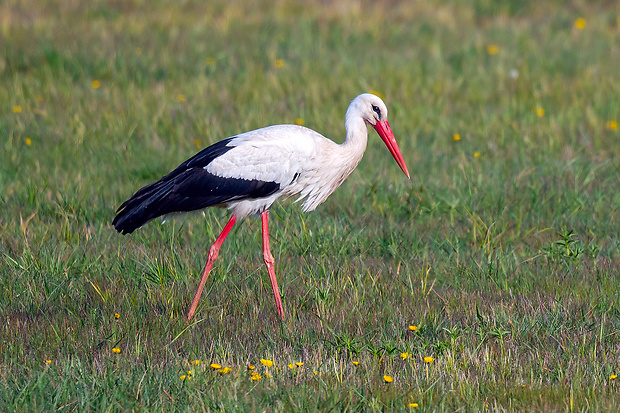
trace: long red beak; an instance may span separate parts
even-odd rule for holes
[[[406,176],[410,179],[410,175],[408,171],[404,160],[402,155],[389,124],[387,120],[385,121],[377,121],[374,127],[377,132],[382,139],[384,141],[390,152]]]

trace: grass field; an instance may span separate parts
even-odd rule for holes
[[[11,0],[0,3],[0,411],[612,411],[620,402],[620,247],[620,5],[612,1],[317,1],[89,1]],[[161,225],[154,221],[130,236],[117,235],[111,225],[115,209],[139,187],[157,179],[205,146],[232,134],[272,124],[300,121],[340,143],[344,137],[344,113],[351,98],[369,90],[382,96],[390,110],[390,122],[413,178],[407,180],[372,129],[366,155],[353,175],[315,212],[303,215],[298,204],[287,202],[272,208],[272,246],[287,318],[278,320],[261,254],[259,220],[250,217],[235,227],[224,245],[193,322],[184,320],[210,245],[228,218],[226,210],[210,210]]]

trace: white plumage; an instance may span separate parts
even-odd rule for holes
[[[272,284],[279,314],[283,316],[282,306],[273,268],[273,258],[269,250],[268,225],[268,210],[278,198],[299,195],[303,211],[312,211],[328,197],[351,173],[361,160],[367,145],[367,124],[373,126],[385,143],[404,173],[409,177],[406,166],[387,120],[387,108],[380,98],[371,94],[362,94],[354,99],[347,110],[345,119],[346,137],[344,143],[337,144],[308,128],[294,125],[275,125],[244,133],[221,141],[205,149],[182,164],[160,180],[141,189],[128,200],[120,206],[113,223],[118,232],[130,233],[152,219],[163,215],[200,209],[210,206],[227,206],[232,212],[231,219],[211,248],[200,285],[188,314],[188,319],[193,315],[206,279],[223,241],[237,219],[248,215],[261,213],[263,222],[263,251]]]

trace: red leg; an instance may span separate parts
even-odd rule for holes
[[[268,271],[273,291],[278,313],[283,320],[284,317],[282,304],[279,289],[277,283],[274,267],[275,260],[270,251],[268,224],[268,211],[266,210],[261,214],[262,222],[263,252],[264,261]]]
[[[188,320],[191,320],[195,312],[204,287],[209,274],[212,268],[213,262],[217,259],[220,248],[236,221],[236,216],[232,214],[232,216],[214,243],[209,250],[208,259],[202,274],[202,278],[194,298],[187,316]]]

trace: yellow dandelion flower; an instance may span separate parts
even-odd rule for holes
[[[252,381],[258,381],[262,379],[262,376],[260,374],[256,373],[252,373],[251,378]]]
[[[21,113],[22,111],[22,107],[19,105],[16,105],[12,106],[12,112],[15,113]]]
[[[31,146],[32,142],[31,138],[27,137],[26,139],[25,137],[25,143],[27,146]]]
[[[215,64],[217,60],[213,57],[208,57],[206,58],[205,59],[205,63],[208,67],[209,66],[215,65]]]
[[[233,370],[229,367],[225,367],[221,369],[220,368],[219,373],[222,375],[224,375],[229,373]]]
[[[522,388],[525,388],[526,386],[526,384],[522,384]]]
[[[460,141],[461,139],[461,135],[457,133],[456,133],[454,134],[453,135],[453,141]]]
[[[536,113],[538,117],[544,117],[545,113],[545,112],[544,108],[540,107],[537,107],[536,109]]]
[[[418,403],[409,403],[408,407],[409,406],[411,408],[416,408],[418,407]]]
[[[615,380],[618,376],[615,374],[613,374],[609,376],[610,380]]]
[[[193,361],[194,366],[195,365],[199,365],[203,363],[199,360],[197,359]]]
[[[418,330],[418,327],[414,325],[411,325],[408,327],[410,331],[414,331],[414,332]]]
[[[209,365],[211,366],[210,367],[215,370],[218,370],[222,368],[222,366],[218,364],[214,363],[213,363]]]
[[[255,369],[255,366],[251,364],[247,366],[247,368],[250,372],[251,371]]]
[[[47,359],[46,361],[45,359],[45,363],[49,365],[50,363],[51,365],[52,360],[51,359]]]
[[[618,122],[614,120],[606,122],[606,128],[613,131],[617,130],[618,126]]]
[[[188,372],[187,370],[187,375],[190,376],[194,374],[194,371],[190,370]]]
[[[284,66],[284,61],[281,59],[276,59],[274,65],[276,69],[280,69],[281,68]]]
[[[359,361],[352,361],[352,364],[356,366],[360,365],[359,364]]]
[[[121,354],[121,349],[117,347],[116,347],[112,349],[113,353],[119,354],[120,352]]]
[[[291,364],[288,364],[289,369],[294,369],[295,368],[295,364],[294,366],[291,362]]]
[[[402,352],[400,355],[400,356],[403,360],[407,359],[410,355],[408,352]]]
[[[199,140],[195,138],[193,142],[196,148],[196,149],[200,149],[201,148],[201,144]]]
[[[269,378],[273,377],[272,376],[269,372],[265,372],[264,375],[264,377]]]
[[[430,356],[426,356],[428,357],[424,357],[424,362],[428,363],[432,363],[434,360],[434,358]]]
[[[381,93],[375,90],[372,90],[372,89],[368,91],[368,93],[373,94],[381,98],[381,99],[385,99],[384,95]]]
[[[115,313],[114,316],[115,319],[119,319],[120,318],[120,314],[119,313]]]
[[[475,158],[479,158],[480,157],[480,153],[478,152],[474,152],[474,156]]]
[[[183,94],[178,94],[176,98],[177,101],[181,103],[186,102],[186,96]]]
[[[586,20],[583,18],[577,18],[574,23],[574,27],[580,30],[585,28],[586,24]]]
[[[260,362],[267,367],[272,367],[273,365],[273,361],[266,359],[260,359]]]
[[[494,44],[491,44],[487,46],[487,53],[490,55],[494,55],[498,54],[499,50],[499,46],[498,46]]]
[[[392,377],[388,375],[384,375],[383,378],[385,383],[389,383],[393,382],[393,378]]]
[[[91,85],[93,89],[97,89],[100,88],[101,84],[99,80],[93,80],[91,83]]]
[[[302,362],[297,362],[294,364],[298,367],[301,367],[305,364]]]
[[[304,120],[300,118],[296,118],[294,121],[294,124],[301,126],[305,125],[304,124]]]
[[[180,378],[180,380],[184,381],[187,377],[186,375],[182,375],[178,378]]]

